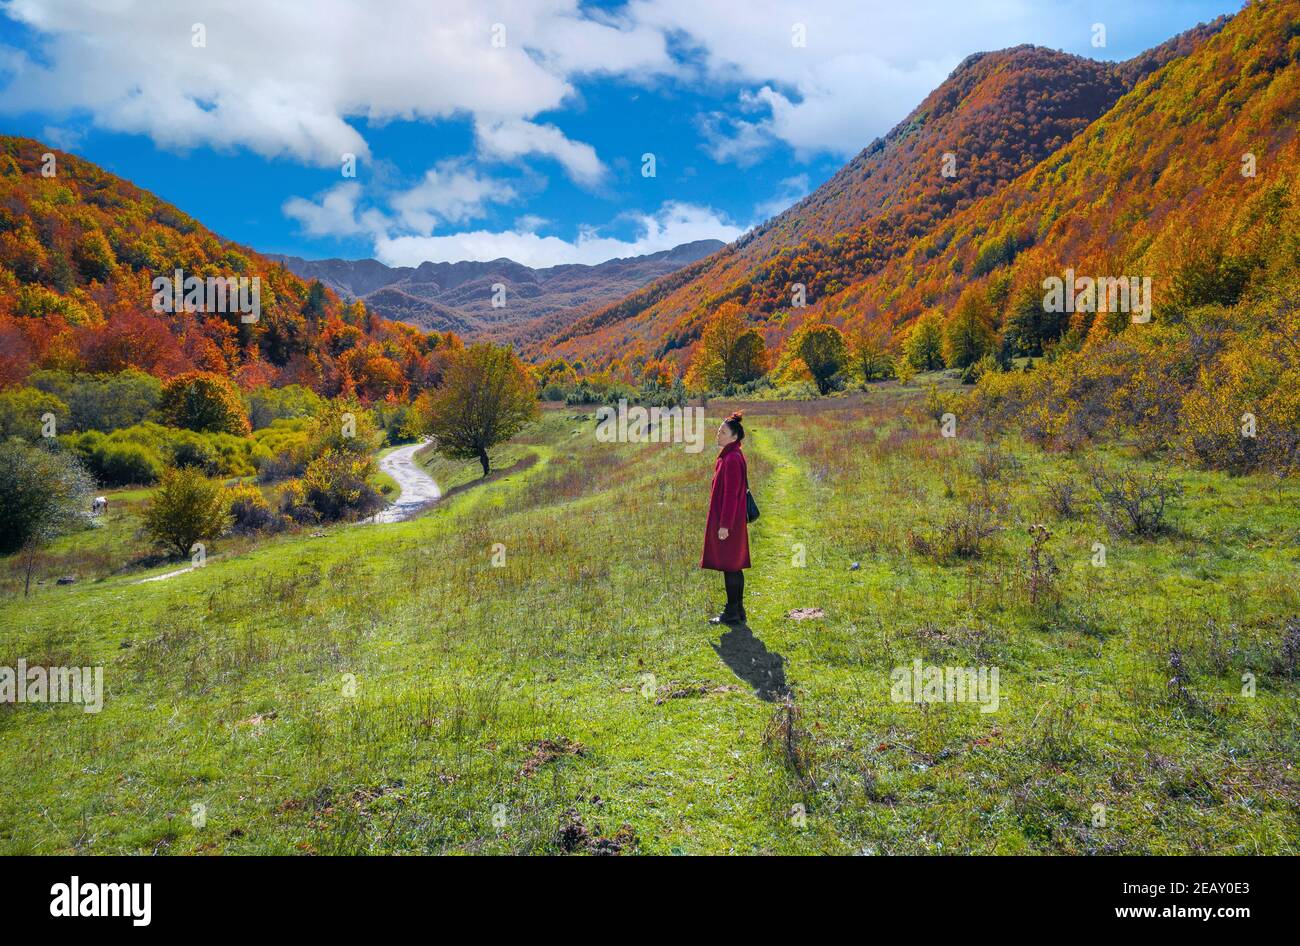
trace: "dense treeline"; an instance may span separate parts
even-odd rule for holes
[[[0,388],[14,385],[41,369],[105,374],[135,369],[164,379],[193,369],[230,376],[246,389],[262,385],[299,384],[328,395],[354,393],[365,402],[402,397],[437,380],[441,352],[456,339],[377,318],[360,303],[345,304],[318,283],[309,284],[246,248],[217,237],[175,207],[88,162],[29,139],[5,136],[0,137]],[[172,276],[178,269],[187,277],[260,279],[260,314],[255,322],[243,321],[237,312],[154,311],[153,279]]]

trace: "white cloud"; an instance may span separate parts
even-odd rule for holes
[[[386,0],[381,6],[362,0],[199,0],[186,4],[131,0],[6,0],[6,15],[33,28],[43,40],[39,58],[0,45],[0,71],[10,78],[0,93],[0,111],[88,112],[100,127],[146,134],[165,147],[244,147],[262,155],[332,166],[345,151],[366,157],[369,145],[351,121],[471,119],[484,155],[509,161],[536,154],[559,161],[574,180],[589,187],[602,179],[604,168],[594,149],[539,118],[573,103],[577,77],[609,74],[644,84],[668,76],[736,96],[736,114],[703,116],[706,146],[717,160],[747,162],[768,143],[784,142],[800,153],[852,154],[898,121],[971,52],[1028,42],[1084,49],[1094,20],[1106,21],[1118,43],[1142,33],[1143,5],[1124,0],[988,0],[963,4],[946,0],[818,0],[632,0],[614,12],[579,0]],[[206,47],[194,48],[190,33],[196,20],[206,27]],[[791,43],[796,24],[806,32],[806,46]]]
[[[358,214],[358,204],[362,195],[361,186],[353,180],[339,184],[324,193],[317,203],[300,197],[293,197],[285,202],[282,209],[286,216],[297,221],[305,234],[316,237],[342,237],[376,233],[383,230],[385,226],[383,215],[371,208]]]
[[[515,219],[515,229],[520,231],[529,232],[534,232],[550,224],[550,220],[534,214],[525,214]]]
[[[83,133],[79,130],[63,126],[47,125],[42,130],[41,134],[42,140],[51,144],[65,151],[72,151],[79,147],[83,138]]]
[[[345,181],[319,194],[314,201],[295,195],[284,202],[282,209],[286,216],[298,222],[304,234],[317,237],[383,236],[394,230],[427,235],[443,224],[458,224],[484,216],[490,203],[506,203],[516,199],[518,193],[508,184],[482,175],[462,161],[447,160],[428,170],[419,182],[411,188],[394,190],[386,195],[387,211],[372,205],[363,207],[365,193],[359,181]]]
[[[568,263],[594,264],[615,258],[642,255],[666,250],[687,242],[705,239],[733,240],[744,232],[744,228],[731,223],[709,208],[669,201],[653,214],[635,216],[638,236],[629,240],[601,236],[595,228],[583,228],[572,241],[553,236],[541,236],[524,227],[498,232],[482,230],[445,235],[381,237],[375,241],[375,257],[392,266],[417,265],[425,260],[448,261],[489,261],[504,257],[532,267],[544,267]]]
[[[164,4],[142,0],[10,0],[4,13],[42,35],[41,58],[0,46],[8,82],[0,92],[0,112],[88,112],[99,127],[148,135],[161,146],[184,149],[205,145],[246,148],[265,157],[286,157],[321,166],[337,165],[344,153],[368,156],[368,143],[349,120],[473,118],[485,145],[499,158],[539,153],[557,159],[577,181],[598,181],[602,169],[591,146],[570,140],[556,127],[531,122],[539,113],[559,108],[574,92],[570,77],[581,73],[634,71],[643,76],[674,69],[661,31],[606,15],[582,12],[576,0],[543,0],[487,5],[471,0],[386,0],[382,7],[359,0],[211,0],[188,4]],[[493,47],[493,25],[505,24],[505,47]],[[203,24],[205,46],[193,45],[195,23]]]
[[[508,184],[485,177],[462,162],[446,161],[427,171],[420,184],[393,197],[390,202],[401,223],[409,229],[427,232],[432,231],[440,222],[459,223],[482,216],[488,203],[502,203],[514,200],[517,196],[515,190]]]
[[[743,168],[752,166],[762,159],[772,139],[763,123],[734,118],[716,111],[700,116],[697,124],[705,142],[705,149],[714,160],[720,162],[732,162]]]
[[[667,250],[688,242],[705,239],[734,240],[749,228],[732,222],[710,208],[677,201],[666,202],[654,213],[623,213],[615,223],[631,224],[636,236],[627,239],[602,235],[602,227],[580,226],[574,240],[539,235],[537,231],[552,222],[534,214],[517,216],[512,230],[479,230],[444,234],[434,232],[446,224],[458,224],[487,214],[488,204],[510,202],[518,196],[509,184],[482,176],[460,161],[446,161],[429,170],[417,185],[368,201],[361,183],[345,180],[311,199],[295,196],[284,202],[283,212],[298,223],[303,233],[315,237],[369,237],[374,257],[391,265],[418,265],[425,261],[495,260],[504,256],[534,268],[570,263],[596,264],[613,258],[637,256]],[[806,188],[807,178],[802,175],[782,182],[786,192],[800,183]]]
[[[576,182],[589,186],[597,184],[604,175],[605,169],[593,148],[583,143],[571,141],[554,125],[540,125],[519,119],[479,121],[476,125],[476,135],[480,149],[488,156],[509,160],[528,154],[543,154],[556,159]]]

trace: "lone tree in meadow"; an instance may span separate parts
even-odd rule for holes
[[[210,372],[193,371],[179,375],[166,383],[162,391],[159,410],[169,425],[201,432],[223,432],[245,437],[252,430],[240,395],[234,384],[224,377]]]
[[[768,355],[763,337],[756,329],[749,326],[738,304],[729,302],[721,305],[705,325],[690,370],[690,380],[694,385],[719,390],[731,384],[743,384],[761,377],[768,369]]]
[[[189,555],[195,543],[202,539],[215,539],[224,532],[228,524],[229,497],[219,483],[208,479],[192,467],[166,470],[144,514],[144,530],[155,544],[176,552],[182,557]]]
[[[509,348],[480,343],[448,355],[442,387],[423,393],[417,403],[422,429],[434,438],[437,451],[450,459],[479,459],[485,478],[490,472],[489,449],[512,438],[539,414],[535,383],[524,366]]]
[[[70,454],[39,446],[31,446],[14,438],[0,443],[0,554],[22,552],[25,575],[24,595],[28,595],[37,552],[49,540],[81,525],[88,519],[90,494],[93,488],[93,480],[77,460]]]

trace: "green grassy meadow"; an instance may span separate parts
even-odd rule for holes
[[[1094,460],[1147,466],[1119,445],[1085,456],[1043,453],[1012,440],[946,439],[919,410],[921,391],[887,384],[863,394],[811,402],[745,403],[750,480],[763,515],[752,527],[746,629],[707,625],[722,603],[721,575],[697,568],[715,448],[710,433],[731,405],[710,403],[705,450],[692,454],[673,444],[598,444],[592,408],[555,408],[492,459],[503,471],[476,485],[477,466],[424,457],[448,498],[403,524],[340,526],[212,545],[208,566],[161,582],[135,583],[167,566],[121,570],[114,560],[134,554],[132,518],[144,493],[116,496],[107,526],[63,539],[51,553],[98,563],[75,585],[40,584],[25,601],[6,561],[0,592],[0,664],[103,665],[107,697],[99,715],[68,705],[0,704],[0,853],[772,853],[977,854],[1300,853],[1300,684],[1286,630],[1300,612],[1300,483],[1177,470],[1185,490],[1160,538],[1112,536],[1085,499],[1070,519],[1050,510],[1044,484]],[[919,659],[930,665],[999,668],[1000,707],[891,701],[890,671]],[[996,516],[976,555],[945,559],[924,553],[930,537],[977,496]],[[1030,574],[1030,527],[1045,523],[1055,577]],[[801,608],[822,608],[822,618],[790,619]]]

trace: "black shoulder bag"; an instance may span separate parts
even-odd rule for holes
[[[759,509],[748,487],[747,472],[746,468],[745,480],[746,494],[746,519],[747,523],[751,523],[758,519],[760,515]]]

